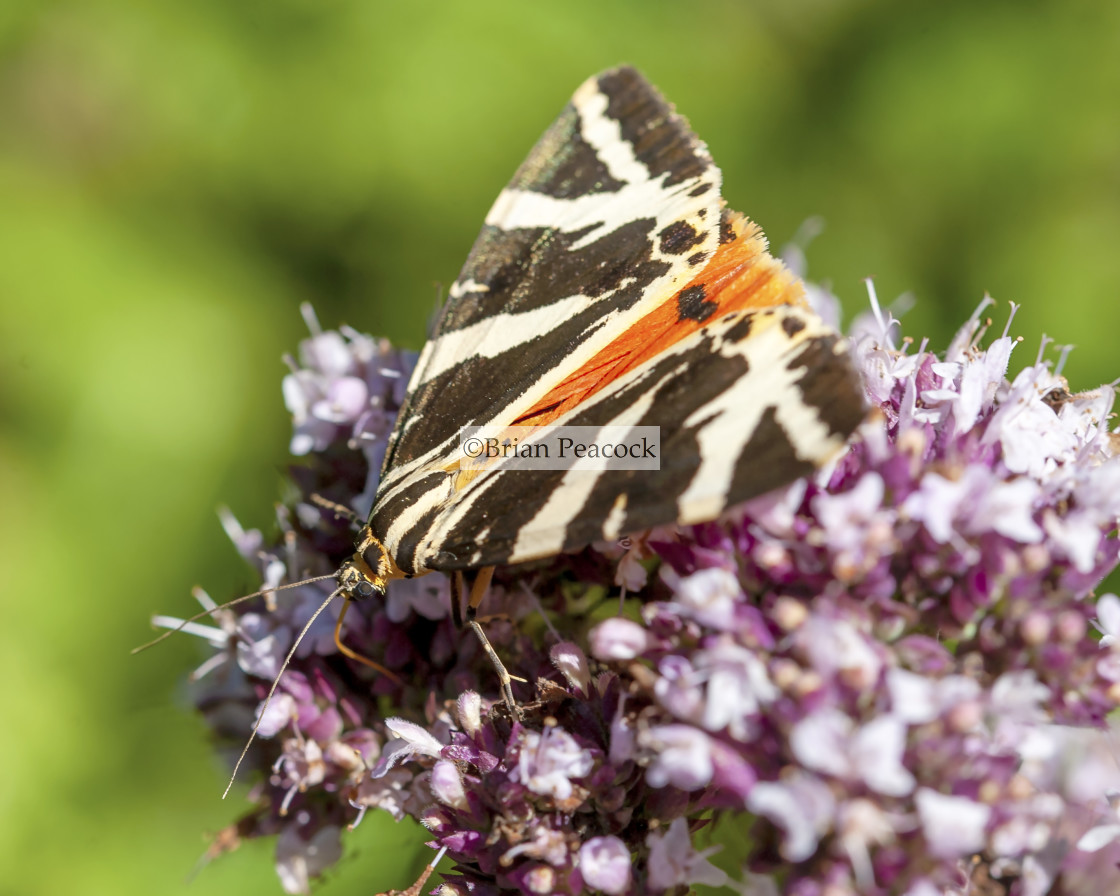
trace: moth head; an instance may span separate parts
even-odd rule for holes
[[[356,600],[364,600],[373,597],[383,597],[389,579],[393,577],[393,565],[383,545],[373,534],[367,524],[361,530],[356,541],[355,554],[341,565],[336,575],[340,591],[348,598]]]
[[[353,558],[344,562],[340,567],[337,573],[338,587],[347,598],[357,600],[364,600],[376,596],[383,597],[385,592],[385,583],[370,575],[368,568],[359,554],[355,554]]]

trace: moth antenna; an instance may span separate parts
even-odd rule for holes
[[[238,759],[226,788],[222,795],[223,799],[227,796],[233,784],[240,767],[254,739],[283,674],[290,662],[297,648],[317,618],[326,608],[331,601],[342,593],[342,589],[337,589],[328,595],[312,615],[295,640],[284,660],[259,711],[249,737]]]
[[[321,508],[329,511],[333,513],[338,517],[346,518],[356,529],[361,529],[365,522],[359,515],[350,508],[329,500],[322,496],[316,493],[311,493],[310,498],[311,502]]]
[[[205,617],[211,616],[219,611],[236,605],[248,600],[278,591],[285,590],[317,582],[335,578],[335,574],[331,574],[313,577],[285,585],[267,588],[239,597],[217,606],[201,611],[190,617],[181,621],[179,625],[164,632],[154,639],[131,650],[130,654],[135,655],[152,647],[169,637],[181,631],[191,623]]]

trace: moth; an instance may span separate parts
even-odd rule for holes
[[[734,505],[800,477],[835,455],[864,415],[862,390],[841,338],[807,308],[802,284],[771,255],[759,227],[723,206],[720,171],[687,124],[636,70],[623,66],[587,80],[529,154],[494,204],[419,360],[387,450],[379,489],[353,558],[338,571],[343,594],[365,598],[380,594],[392,578],[522,563],[671,522],[686,524],[711,520]],[[457,476],[459,434],[465,426],[542,425],[657,425],[662,431],[661,470],[495,470],[464,483]]]
[[[733,506],[804,476],[837,454],[864,415],[863,391],[843,339],[808,307],[802,283],[769,253],[759,226],[723,206],[720,171],[687,123],[635,69],[622,66],[588,79],[537,143],[493,205],[420,357],[389,443],[372,512],[362,524],[353,556],[333,576],[346,602],[380,597],[393,579],[438,571],[460,576],[478,570],[467,603],[467,621],[490,649],[474,616],[495,566],[523,563],[670,523],[691,524],[712,520]],[[512,425],[660,426],[661,470],[527,470],[496,467],[474,477],[460,475],[459,442],[463,427]],[[514,705],[508,675],[491,650],[507,704]]]

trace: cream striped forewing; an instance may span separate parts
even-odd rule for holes
[[[445,461],[456,450],[462,426],[512,423],[556,384],[687,283],[704,265],[719,244],[720,172],[687,124],[635,70],[621,67],[586,81],[531,152],[491,210],[417,365],[387,453],[369,524],[407,574],[429,569],[416,552],[424,535],[452,499]]]

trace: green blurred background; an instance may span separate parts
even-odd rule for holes
[[[861,278],[873,274],[881,299],[914,293],[906,331],[941,346],[987,290],[1002,303],[995,315],[1001,330],[1008,300],[1020,301],[1018,364],[1033,360],[1041,332],[1078,346],[1066,369],[1075,388],[1089,388],[1120,375],[1114,348],[1120,303],[1120,4],[1109,2],[747,2],[388,3],[354,0],[251,0],[2,2],[0,14],[0,558],[6,595],[0,647],[4,734],[0,735],[0,894],[185,893],[185,877],[213,833],[243,810],[244,784],[220,801],[225,772],[186,706],[181,680],[203,652],[190,638],[132,658],[153,611],[190,612],[193,583],[228,597],[252,584],[212,514],[225,501],[247,524],[268,525],[284,465],[289,426],[280,398],[281,357],[305,334],[297,305],[312,300],[325,326],[346,322],[418,348],[440,289],[452,281],[492,200],[535,139],[585,76],[624,60],[638,65],[690,119],[725,171],[725,196],[760,222],[778,247],[811,215],[828,223],[810,251],[810,274],[832,283],[850,314],[865,307]],[[421,832],[368,817],[322,894],[366,894],[407,884],[422,862]],[[192,886],[197,894],[279,893],[271,866],[272,844],[255,844],[208,867]]]

